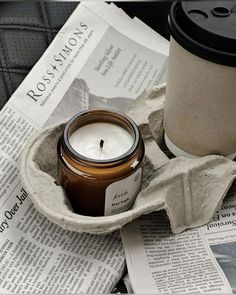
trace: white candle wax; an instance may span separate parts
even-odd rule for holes
[[[121,127],[115,124],[109,123],[98,122],[86,125],[79,128],[73,133],[70,135],[69,142],[73,149],[81,155],[91,159],[98,160],[108,160],[113,159],[122,155],[128,151],[132,146],[134,142],[134,138],[128,131]]]

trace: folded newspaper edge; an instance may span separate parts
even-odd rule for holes
[[[165,93],[164,86],[154,88],[149,94],[145,92],[137,98],[128,114],[138,123],[145,142],[146,150],[146,159],[144,165],[143,186],[131,210],[116,215],[100,217],[92,217],[76,214],[72,211],[67,197],[62,187],[56,184],[57,174],[57,156],[55,147],[65,125],[61,123],[40,132],[31,140],[27,144],[23,151],[20,163],[20,172],[22,183],[38,210],[50,220],[65,229],[74,231],[101,234],[108,233],[118,229],[131,221],[144,214],[165,209],[169,217],[173,233],[179,233],[186,229],[200,226],[208,223],[219,208],[227,192],[236,176],[236,163],[221,156],[214,155],[195,159],[188,159],[180,157],[169,160],[157,144],[163,137],[162,114]],[[47,149],[42,148],[47,145]]]

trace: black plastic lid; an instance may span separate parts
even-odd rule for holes
[[[169,16],[169,26],[171,34],[178,43],[183,47],[194,54],[216,63],[236,67],[236,1],[184,1],[182,2],[175,2],[172,4]]]

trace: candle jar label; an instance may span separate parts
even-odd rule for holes
[[[109,185],[106,190],[105,199],[105,203],[104,214],[105,216],[117,214],[125,211],[131,208],[134,202],[136,197],[140,190],[141,182],[142,169],[140,168],[134,173],[128,177],[124,179],[115,182]]]

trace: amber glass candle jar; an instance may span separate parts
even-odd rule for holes
[[[140,189],[142,174],[142,166],[144,155],[144,146],[142,138],[138,128],[134,122],[124,114],[108,110],[88,110],[80,113],[74,116],[66,125],[58,144],[59,176],[59,182],[65,190],[75,212],[79,214],[91,216],[98,216],[111,215],[123,212],[131,208]]]

